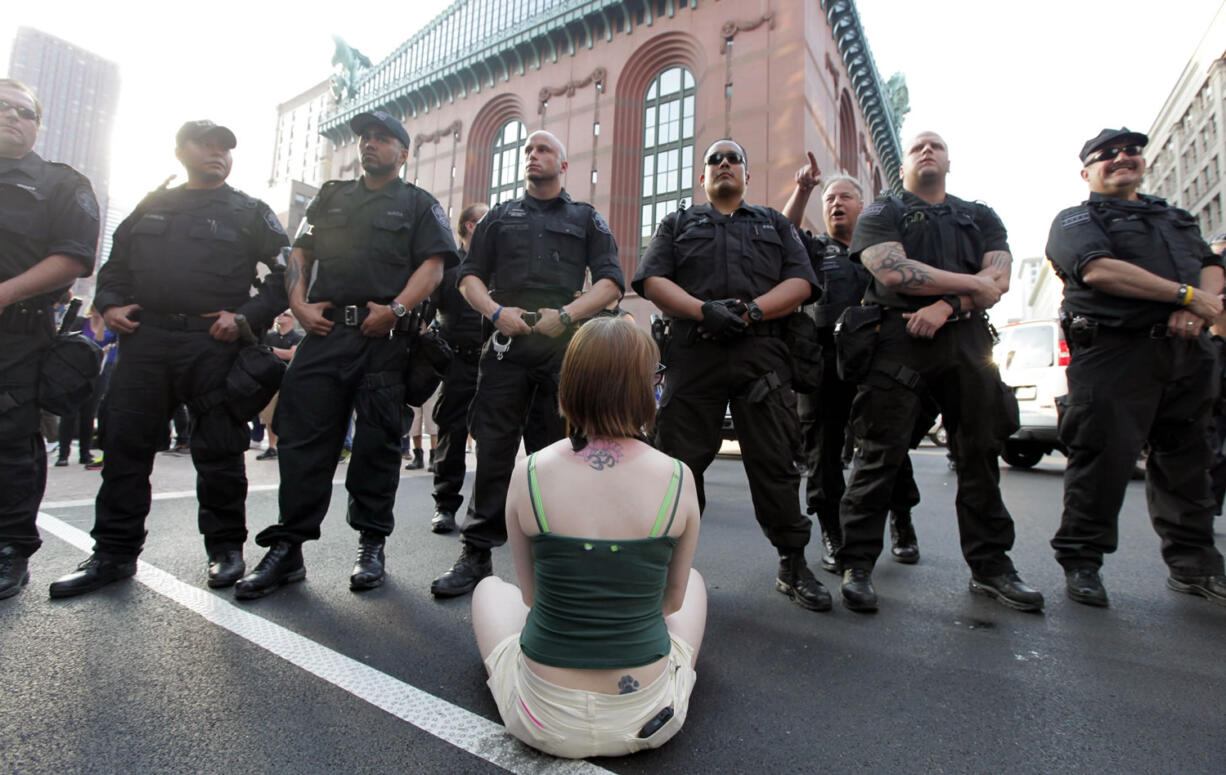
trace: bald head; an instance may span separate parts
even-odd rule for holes
[[[567,158],[567,151],[565,145],[557,136],[550,132],[545,130],[538,130],[531,133],[527,138],[526,145],[530,146],[535,142],[543,142],[551,144],[557,152],[560,161],[566,162]]]
[[[562,189],[560,176],[567,168],[565,147],[559,138],[548,131],[540,130],[531,133],[526,140],[523,150],[523,169],[527,192],[536,198],[551,198],[557,196]]]
[[[929,131],[924,131],[916,134],[905,146],[901,172],[905,189],[914,193],[928,189],[939,188],[943,196],[945,178],[950,168],[948,152],[945,142],[939,134]]]

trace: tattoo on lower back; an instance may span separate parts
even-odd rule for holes
[[[618,682],[619,694],[626,694],[635,692],[639,687],[639,682],[634,679],[632,675],[628,674],[621,677]]]
[[[621,446],[618,442],[596,439],[598,440],[590,440],[584,448],[576,453],[585,459],[592,470],[601,471],[614,467],[622,459],[623,451]]]

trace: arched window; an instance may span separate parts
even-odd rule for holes
[[[683,198],[688,205],[693,191],[695,80],[690,70],[680,67],[671,67],[660,72],[647,88],[643,111],[643,144],[641,187],[640,250],[645,249],[663,217],[676,209]]]
[[[522,151],[527,136],[526,127],[522,121],[516,119],[506,122],[495,136],[492,149],[490,184],[488,194],[488,202],[491,207],[500,202],[519,197],[523,194],[524,186],[521,167]]]
[[[855,117],[850,98],[846,90],[844,90],[840,99],[839,120],[839,134],[840,164],[845,174],[854,177],[858,176]]]

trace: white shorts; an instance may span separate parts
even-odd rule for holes
[[[555,756],[570,758],[624,755],[663,745],[679,731],[687,717],[689,700],[697,674],[691,666],[693,648],[674,635],[670,637],[672,646],[664,672],[648,686],[632,693],[615,695],[562,687],[544,680],[525,664],[520,647],[520,634],[516,633],[500,642],[484,662],[490,675],[487,682],[508,732],[528,745]],[[666,707],[673,707],[673,716],[648,738],[637,737],[644,725]]]

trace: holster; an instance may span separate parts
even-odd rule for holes
[[[81,334],[58,334],[49,348],[45,350],[40,361],[37,391],[37,402],[42,409],[59,416],[63,416],[74,411],[92,394],[96,380],[101,371],[103,352],[97,343]]]
[[[848,307],[840,316],[835,326],[834,334],[837,356],[837,368],[840,379],[846,382],[857,383],[863,381],[870,371],[876,349],[882,316],[882,307],[875,305]]]

